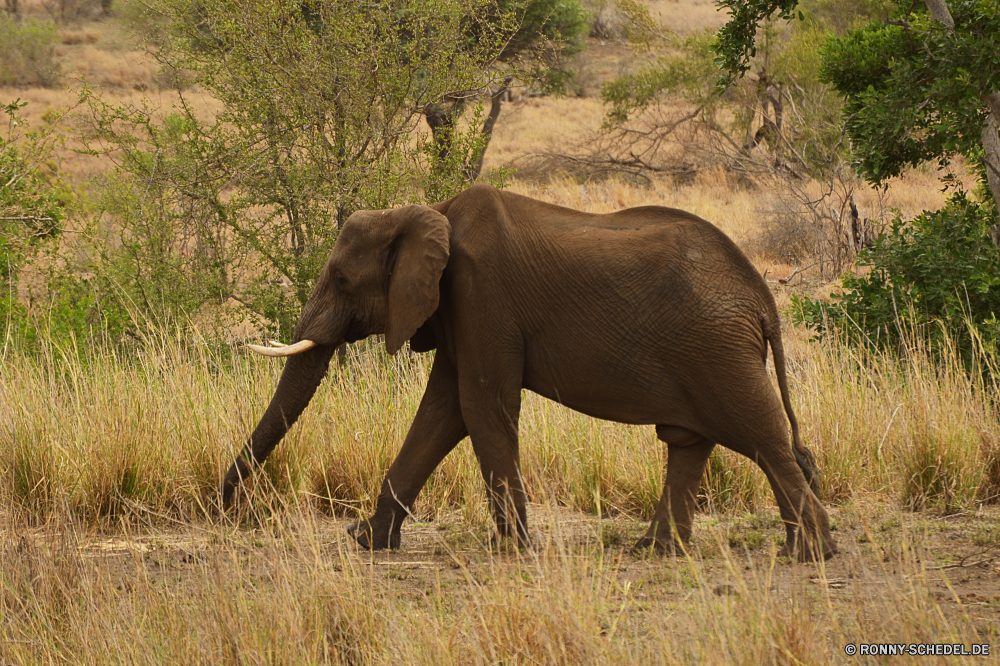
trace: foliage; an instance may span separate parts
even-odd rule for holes
[[[604,127],[609,128],[627,121],[659,101],[664,94],[679,93],[686,100],[700,107],[717,102],[719,98],[713,94],[711,82],[715,69],[711,59],[712,38],[709,32],[682,37],[667,35],[667,43],[674,54],[657,58],[656,62],[633,73],[621,76],[603,85],[601,95],[605,104],[611,106],[607,112]]]
[[[239,269],[225,253],[233,248],[225,236],[228,209],[214,183],[210,158],[223,159],[224,155],[212,154],[213,147],[188,116],[170,113],[158,124],[147,122],[144,126],[151,149],[125,151],[126,172],[106,176],[99,204],[102,214],[89,223],[88,236],[93,240],[99,286],[112,297],[118,310],[132,308],[143,317],[164,325],[198,312],[202,305],[211,302],[219,304],[225,300],[231,271]],[[135,115],[117,114],[118,121],[137,120]]]
[[[87,93],[99,142],[91,147],[116,159],[121,174],[108,183],[98,235],[114,240],[104,261],[143,315],[179,320],[202,304],[237,304],[232,310],[287,337],[336,238],[338,228],[354,210],[419,201],[428,177],[426,154],[409,139],[426,106],[455,91],[483,88],[491,79],[490,70],[517,27],[516,16],[490,2],[450,0],[360,3],[337,0],[301,4],[264,0],[247,5],[161,0],[154,9],[169,18],[170,32],[158,54],[165,69],[185,73],[223,105],[214,118],[202,119],[181,99],[180,109],[162,118],[150,106],[118,107]]]
[[[563,92],[572,72],[566,64],[566,58],[578,52],[583,48],[592,18],[590,12],[577,0],[498,0],[498,7],[501,12],[512,12],[519,17],[519,25],[501,52],[498,60],[515,66],[525,79],[539,83],[545,91]]]
[[[897,348],[903,336],[916,332],[929,336],[940,349],[945,340],[955,340],[965,361],[971,362],[979,345],[996,353],[1000,332],[996,316],[1000,309],[1000,255],[990,237],[990,228],[997,222],[995,202],[988,194],[983,147],[986,110],[982,96],[996,85],[991,81],[1000,66],[1000,18],[995,3],[962,1],[950,7],[956,31],[943,30],[921,6],[900,4],[893,8],[888,22],[872,22],[826,43],[822,50],[821,79],[835,86],[844,98],[844,116],[859,173],[878,186],[910,167],[933,160],[948,170],[956,154],[966,157],[979,178],[979,203],[959,191],[940,212],[926,212],[906,223],[897,215],[889,232],[858,260],[859,266],[872,269],[867,275],[844,275],[842,292],[830,305],[803,298],[797,304],[798,318],[821,331],[836,328],[857,342]],[[955,182],[950,172],[944,181]]]
[[[54,87],[58,84],[60,69],[54,55],[56,40],[56,25],[51,21],[42,21],[31,18],[23,21],[12,15],[0,13],[0,86],[22,86],[35,85],[45,87]]]
[[[968,159],[978,173],[982,203],[972,202],[963,192],[954,195],[945,209],[905,222],[897,215],[890,231],[857,259],[859,267],[872,269],[868,274],[843,276],[843,291],[831,305],[798,298],[796,317],[820,330],[835,328],[863,344],[896,347],[904,334],[931,335],[938,345],[954,338],[968,362],[981,342],[995,351],[998,332],[998,258],[988,230],[996,221],[996,188],[990,198],[984,156],[996,142],[996,126],[984,125],[989,112],[984,101],[996,89],[995,75],[1000,69],[1000,11],[991,0],[962,0],[936,10],[942,15],[934,19],[922,3],[893,3],[872,13],[880,18],[828,39],[820,50],[819,82],[833,86],[843,97],[843,117],[858,172],[874,185],[881,185],[907,168],[935,159],[946,170],[958,154]],[[757,24],[776,11],[787,17],[797,3],[784,0],[731,1],[734,19],[720,33],[717,49],[730,76],[744,73],[756,48]],[[955,183],[950,172],[945,181]]]
[[[715,62],[726,74],[722,82],[724,86],[744,74],[750,69],[751,61],[757,54],[756,37],[759,25],[772,18],[788,20],[795,16],[799,0],[720,0],[719,7],[726,8],[731,18],[718,32],[717,38],[713,45],[713,50],[717,55]]]
[[[46,115],[48,122],[41,130],[29,130],[19,111],[27,104],[16,100],[0,108],[7,119],[7,131],[0,138],[0,322],[7,326],[15,325],[20,329],[27,325],[23,306],[18,301],[19,273],[25,262],[37,252],[42,243],[55,237],[59,232],[69,194],[51,160],[55,144],[60,140],[53,130],[54,114]]]
[[[524,84],[536,86],[548,92],[563,93],[574,74],[566,65],[566,57],[580,51],[590,22],[590,13],[576,0],[495,0],[495,4],[488,5],[488,16],[484,24],[473,25],[467,30],[470,43],[479,42],[479,30],[514,19],[514,28],[497,55],[497,74],[502,70],[502,78],[497,89],[490,86],[450,93],[424,107],[423,112],[432,133],[433,145],[427,147],[426,153],[431,166],[432,192],[454,193],[480,177],[483,159],[503,103],[503,94],[517,77]],[[490,112],[484,117],[481,103],[475,105],[468,132],[459,131],[459,121],[468,110],[469,102],[479,96],[490,98]]]
[[[948,32],[935,25],[922,4],[899,3],[892,11],[892,24],[873,22],[827,43],[822,50],[821,79],[834,85],[845,101],[844,116],[860,174],[874,184],[881,184],[911,166],[935,159],[945,169],[954,155],[963,155],[978,167],[980,177],[986,179],[981,162],[983,125],[987,112],[981,95],[996,88],[996,74],[1000,69],[1000,12],[996,2],[964,0],[950,4],[956,32]]]
[[[498,0],[492,22],[502,22],[506,14],[514,14],[518,20],[518,26],[504,46],[499,56],[499,61],[506,62],[527,56],[545,60],[551,65],[555,58],[574,54],[582,50],[591,18],[590,13],[576,0]]]
[[[751,69],[753,59],[758,56],[758,40],[760,27],[776,20],[791,21],[795,19],[805,20],[811,16],[820,19],[841,33],[857,20],[883,11],[886,0],[854,0],[847,2],[839,0],[823,0],[801,3],[797,0],[720,0],[718,5],[729,13],[730,19],[718,32],[711,49],[716,56],[714,61],[723,73],[719,81],[721,87],[726,87]]]
[[[724,90],[717,87],[719,36],[709,32],[682,37],[667,32],[657,40],[645,39],[654,47],[652,63],[634,73],[625,75],[602,86],[602,98],[609,107],[604,126],[606,130],[619,127],[661,103],[682,102],[696,109],[700,124],[720,135],[735,153],[746,153],[763,143],[800,175],[823,179],[846,155],[839,104],[825,81],[821,80],[818,47],[838,31],[855,24],[843,21],[844,11],[860,20],[880,10],[878,2],[839,0],[808,0],[798,12],[800,20],[786,25],[767,23],[760,28],[760,34],[744,71],[753,70],[752,75],[729,81]],[[652,28],[642,29],[647,36]],[[641,24],[641,16],[632,20]]]
[[[490,138],[482,132],[462,131],[454,127],[443,127],[438,130],[437,140],[422,144],[421,149],[425,155],[429,166],[423,178],[422,190],[426,201],[442,201],[456,195],[468,187],[473,177],[472,170],[481,168],[484,153]],[[485,176],[485,181],[499,189],[506,187],[509,178],[515,170],[501,166]],[[473,108],[469,122],[471,128],[484,126],[484,108],[482,103],[477,103]]]
[[[1000,251],[989,241],[990,215],[962,192],[952,196],[947,206],[936,212],[926,211],[912,221],[904,221],[899,215],[893,220],[890,230],[876,241],[873,247],[858,256],[858,266],[870,270],[856,274],[848,273],[842,279],[843,291],[833,297],[833,303],[795,297],[792,312],[796,320],[822,332],[837,330],[855,342],[882,348],[894,349],[913,334],[926,335],[939,344],[947,340],[956,342],[966,360],[972,360],[978,344],[995,353],[1000,339]]]
[[[44,319],[32,325],[45,331],[45,337],[60,341],[65,345],[73,340],[121,344],[135,334],[134,318],[122,298],[120,282],[111,282],[106,274],[82,277],[65,272],[53,272],[47,279],[47,302],[41,304],[44,309]],[[82,358],[86,358],[86,350],[80,350]],[[37,350],[38,344],[31,345]]]

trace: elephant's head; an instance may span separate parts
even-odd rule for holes
[[[245,453],[238,457],[227,474],[221,488],[223,503],[228,504],[238,483],[249,474],[251,462],[261,464],[302,413],[325,374],[334,351],[341,344],[384,332],[387,350],[394,354],[438,308],[440,279],[449,257],[450,223],[444,215],[426,206],[409,206],[395,210],[355,212],[347,221],[300,317],[292,344],[286,347],[248,347],[264,355],[289,357],[270,405],[248,441]]]

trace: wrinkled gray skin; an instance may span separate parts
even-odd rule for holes
[[[401,523],[432,471],[461,440],[469,435],[487,486],[498,533],[527,543],[526,497],[519,468],[518,422],[522,387],[596,418],[653,426],[669,449],[665,486],[648,532],[635,546],[671,550],[675,538],[690,539],[697,490],[711,450],[719,443],[758,462],[773,488],[787,532],[786,552],[804,560],[827,558],[836,552],[825,511],[809,485],[814,473],[812,457],[802,445],[788,395],[778,313],[766,283],[732,241],[711,224],[691,214],[670,208],[641,207],[604,215],[586,214],[479,185],[435,206],[356,212],[346,222],[298,323],[293,342],[308,338],[319,346],[288,359],[272,402],[221,486],[226,505],[239,481],[250,473],[250,463],[261,464],[308,405],[338,345],[384,332],[388,351],[395,354],[408,339],[414,351],[437,350],[424,396],[400,451],[385,477],[373,516],[350,526],[349,531],[364,548],[399,548]],[[773,353],[781,397],[775,393],[766,370],[768,342]]]

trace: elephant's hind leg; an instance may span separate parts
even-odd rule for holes
[[[367,520],[353,523],[346,529],[363,547],[371,549],[398,548],[400,544],[400,527],[415,499],[431,474],[441,461],[467,434],[459,403],[457,373],[445,354],[439,353],[435,359],[423,398],[400,451],[384,479],[373,516]]]
[[[811,489],[800,465],[796,460],[789,439],[788,427],[781,404],[771,388],[770,382],[764,375],[754,391],[748,391],[742,395],[751,397],[742,401],[740,413],[720,414],[719,423],[721,427],[718,442],[753,460],[762,468],[773,490],[787,534],[786,543],[781,553],[796,557],[801,561],[825,560],[838,552],[830,530],[827,512]]]
[[[837,553],[837,549],[830,530],[827,512],[810,488],[801,468],[789,448],[774,455],[762,455],[758,460],[775,494],[781,516],[786,528],[786,542],[778,554],[794,557],[803,562],[828,559]]]
[[[701,435],[680,427],[660,425],[656,429],[658,437],[667,444],[668,454],[666,477],[663,491],[646,535],[635,544],[634,549],[638,550],[653,547],[661,553],[673,549],[674,543],[671,532],[671,522],[675,525],[678,540],[687,542],[691,536],[698,488],[708,460],[715,444]]]

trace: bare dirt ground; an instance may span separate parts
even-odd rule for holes
[[[73,549],[80,558],[82,575],[116,579],[118,588],[126,591],[147,585],[168,586],[178,595],[198,585],[198,572],[229,564],[235,552],[248,579],[265,578],[278,549],[283,560],[306,566],[315,553],[300,543],[316,543],[322,555],[367,578],[383,590],[420,606],[471,591],[485,581],[501,578],[531,586],[540,561],[553,558],[601,561],[624,603],[641,613],[683,612],[682,606],[697,594],[757,598],[762,594],[789,599],[802,592],[824,602],[835,613],[857,613],[864,599],[871,614],[872,601],[893,599],[892,590],[908,588],[920,591],[948,620],[974,627],[979,636],[968,636],[965,643],[986,642],[996,645],[1000,632],[1000,510],[993,508],[947,515],[904,512],[877,502],[831,509],[831,516],[840,553],[824,564],[800,564],[774,555],[784,534],[775,508],[744,516],[699,514],[690,553],[667,557],[631,553],[629,547],[645,531],[646,524],[623,516],[607,519],[542,505],[532,505],[534,549],[490,548],[490,533],[485,525],[471,525],[457,515],[444,515],[431,522],[409,522],[404,526],[402,550],[373,553],[359,549],[345,534],[346,520],[313,515],[304,538],[296,538],[294,529],[276,541],[268,531],[196,522],[171,528],[115,530],[114,535],[80,531],[67,541],[67,529],[15,528],[9,523],[0,531],[0,549]],[[878,630],[885,617],[871,616],[870,634],[857,637],[858,642],[913,642],[927,637],[883,635]],[[906,608],[885,608],[885,612],[906,613]]]

